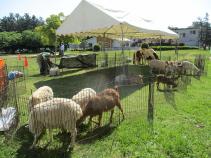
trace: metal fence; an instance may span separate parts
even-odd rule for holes
[[[115,84],[114,85],[114,80],[115,76],[123,74],[128,71],[128,74],[133,73],[132,69],[140,69],[140,73],[136,71],[136,75],[141,74],[144,76],[143,83],[138,84],[136,83],[129,83],[119,85],[119,91],[121,102],[126,119],[135,115],[142,116],[143,121],[152,121],[154,117],[155,107],[156,103],[161,103],[161,97],[165,97],[166,101],[173,105],[174,105],[174,91],[166,85],[163,85],[162,90],[156,90],[154,84],[156,80],[151,76],[143,71],[143,68],[148,70],[148,66],[142,65],[135,66],[129,64],[125,64],[126,62],[119,61],[115,59],[116,60],[109,60],[108,67],[110,67],[111,72],[109,74],[111,80],[104,80],[100,81],[93,86],[90,85],[97,93],[102,91],[107,88],[113,88]],[[16,115],[14,124],[11,128],[7,134],[18,136],[15,138],[19,139],[18,133],[24,128],[25,132],[29,132],[27,125],[29,122],[29,98],[27,97],[18,96],[16,91],[21,84],[25,85],[24,78],[15,80],[9,84],[10,86],[10,92],[12,92],[7,99],[4,107],[14,107],[16,110]],[[102,127],[98,128],[96,123],[94,123],[98,121],[97,117],[94,118],[90,125],[88,125],[89,120],[88,118],[84,121],[83,125],[78,128],[78,135],[76,139],[78,143],[84,141],[90,140],[98,136],[106,131],[105,127],[109,126],[110,112],[104,112],[102,119]],[[66,134],[64,138],[60,139],[62,130],[62,128],[59,130],[54,130],[54,134],[56,138],[52,143],[52,148],[62,149],[62,142],[69,140],[69,138]],[[191,76],[182,75],[178,80],[178,90],[186,90],[187,86],[191,84]],[[122,120],[122,116],[120,111],[116,106],[113,117],[113,125],[118,126]],[[38,144],[38,148],[44,148],[50,138],[48,132],[44,137],[40,139]],[[68,93],[70,98],[81,90],[81,88],[87,88],[85,87],[76,88],[72,87],[71,92]],[[203,73],[206,74],[207,70],[207,58],[205,61],[203,68]],[[63,95],[57,95],[53,97],[63,98],[68,96],[65,94]],[[54,115],[50,113],[50,117],[48,121],[54,120]],[[60,113],[58,117],[62,118],[66,114]],[[30,141],[28,144],[32,144],[32,140],[27,140]],[[124,72],[124,68],[129,70]],[[194,62],[194,59],[190,60]],[[27,133],[21,133],[24,135]]]

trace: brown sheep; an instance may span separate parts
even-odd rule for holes
[[[159,89],[159,84],[161,83],[169,85],[172,85],[174,89],[176,86],[177,88],[177,84],[175,82],[179,77],[180,76],[173,78],[167,77],[164,75],[157,75],[157,79],[156,77],[157,83],[157,89]]]
[[[98,126],[101,126],[101,121],[103,112],[111,111],[110,120],[110,124],[112,123],[112,119],[114,111],[114,107],[117,106],[120,110],[122,112],[123,118],[124,120],[124,115],[122,107],[120,102],[120,98],[119,93],[117,88],[113,89],[112,88],[108,88],[103,91],[99,93],[95,96],[90,99],[87,105],[83,111],[83,116],[79,119],[77,123],[78,125],[85,120],[85,118],[89,116],[91,117],[90,122],[92,118],[93,117],[99,115]]]

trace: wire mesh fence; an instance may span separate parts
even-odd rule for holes
[[[160,90],[155,88],[157,87],[152,84],[151,91],[153,87],[154,93],[150,91],[149,85],[153,82],[157,81],[148,75],[148,66],[142,65],[135,66],[129,64],[131,63],[126,64],[121,61],[115,60],[111,60],[107,63],[110,67],[108,74],[108,76],[102,76],[98,82],[86,84],[93,89],[98,93],[107,88],[114,88],[115,84],[115,77],[122,74],[125,74],[126,77],[139,74],[143,75],[143,79],[142,83],[131,82],[130,78],[127,78],[127,80],[120,84],[118,89],[120,96],[121,103],[123,110],[126,119],[135,115],[141,117],[145,121],[146,121],[150,111],[149,104],[150,101],[153,109],[154,107],[153,102],[161,104],[165,101],[175,106],[174,99],[175,93],[173,89],[167,85],[162,85]],[[17,115],[16,121],[14,127],[17,134],[24,126],[29,132],[27,124],[29,124],[30,114],[29,107],[29,98],[16,95],[16,91],[19,83],[25,84],[23,78],[13,81],[17,83],[10,84],[15,87],[10,88],[12,93],[7,101],[6,107],[15,107]],[[88,116],[81,126],[79,126],[78,131],[76,142],[88,141],[86,139],[92,139],[97,136],[102,132],[106,132],[105,126],[106,128],[108,124],[109,126],[111,111],[103,113],[101,128],[98,128],[98,117],[94,117],[90,125]],[[54,140],[48,148],[53,148],[62,149],[64,142],[70,141],[70,135],[66,134],[61,134],[65,129],[62,124],[62,118],[68,114],[70,114],[66,111],[61,111],[55,118],[54,114],[48,111],[38,117],[49,115],[49,117],[44,117],[43,122],[50,126],[51,122],[56,122],[58,126],[58,130],[53,130]],[[181,75],[178,79],[178,83],[177,90],[186,90],[187,86],[191,84],[191,76]],[[53,97],[65,98],[72,98],[76,94],[83,88],[87,88],[82,86],[78,87],[71,87],[71,91],[59,95],[57,94]],[[115,108],[112,121],[112,125],[117,126],[121,123],[122,119],[122,115],[120,110],[116,106]],[[39,149],[45,147],[48,143],[51,137],[48,131],[42,138],[40,138],[38,145],[37,145]],[[203,67],[205,73],[207,71],[206,60],[205,58],[205,66],[201,66]],[[127,71],[123,71],[124,65],[128,69],[128,74],[124,73]],[[60,109],[61,106],[56,106],[56,109]],[[59,104],[64,104],[63,99]],[[53,103],[52,101],[49,104],[49,108]],[[156,110],[154,108],[151,114]],[[29,144],[32,145],[32,139]],[[132,72],[134,68],[136,71]],[[40,108],[38,111],[42,111]],[[37,114],[35,118],[39,116]],[[150,94],[154,96],[150,96]]]

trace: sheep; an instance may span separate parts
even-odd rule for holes
[[[165,74],[172,74],[174,77],[175,74],[179,74],[179,65],[182,63],[179,61],[166,61],[166,65],[165,72],[166,70]]]
[[[200,70],[192,63],[188,61],[182,61],[181,64],[178,64],[179,70],[183,75],[189,75],[200,76]]]
[[[125,74],[121,74],[117,76],[116,76],[114,80],[115,84],[116,85],[120,85],[126,82],[124,81],[127,81],[127,76]]]
[[[29,102],[28,104],[29,112],[32,110],[33,106],[42,102],[43,102],[53,99],[53,91],[50,87],[46,86],[44,86],[39,88],[34,92],[33,92],[31,96],[29,98]]]
[[[173,78],[171,78],[164,75],[158,75],[156,76],[157,84],[157,89],[159,89],[159,84],[161,83],[169,85],[168,86],[172,85],[174,89],[176,86],[177,88],[177,84],[175,82],[179,77],[180,76]]]
[[[159,60],[154,59],[149,62],[149,68],[150,66],[151,70],[154,70],[160,73],[166,73],[166,64],[167,66],[166,62]]]
[[[52,98],[54,99],[35,105],[34,107],[30,113],[29,120],[29,131],[34,135],[34,139],[33,143],[31,147],[32,148],[37,144],[38,138],[44,129],[49,129],[49,132],[51,136],[51,141],[52,139],[52,129],[59,128],[65,130],[67,130],[67,132],[71,132],[71,136],[72,136],[70,145],[69,145],[67,150],[69,150],[69,148],[74,146],[76,135],[77,135],[76,122],[82,115],[82,111],[79,105],[70,99],[60,98]]]
[[[137,75],[129,74],[127,77],[125,74],[121,74],[117,76],[116,76],[114,80],[115,84],[115,85],[119,85],[126,84],[126,83],[129,84],[143,84],[143,76],[141,75]]]
[[[109,88],[108,88],[103,91],[99,93],[97,93],[97,95],[91,98],[86,107],[83,111],[83,116],[78,120],[77,124],[79,124],[88,116],[92,117],[91,118],[98,115],[99,116],[98,121],[98,126],[101,126],[101,121],[103,112],[110,111],[111,111],[110,120],[110,124],[112,123],[112,119],[114,111],[114,107],[117,106],[120,110],[123,116],[123,120],[125,118],[122,107],[120,102],[120,98],[119,93],[117,87],[115,89]]]
[[[96,93],[93,89],[89,88],[85,88],[83,89],[75,95],[72,97],[73,102],[74,101],[81,106],[81,109],[84,110],[86,105],[87,105],[88,101],[94,96],[96,95]]]

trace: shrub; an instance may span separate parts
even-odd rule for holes
[[[95,46],[94,44],[93,51],[96,52],[100,51],[100,45],[96,44]]]

